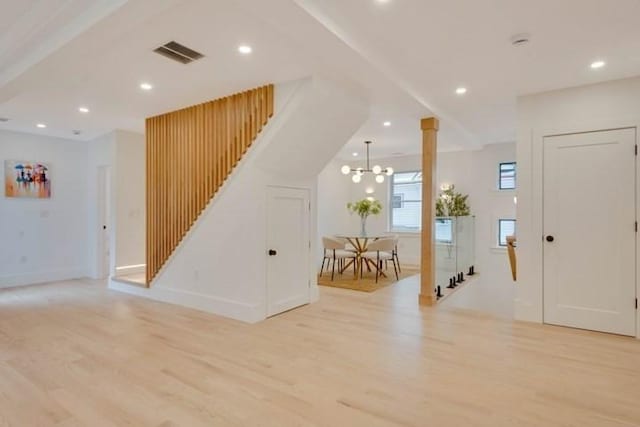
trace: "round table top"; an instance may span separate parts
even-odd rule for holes
[[[348,239],[378,239],[387,237],[391,237],[387,235],[374,234],[370,235],[369,234],[365,235],[357,234],[337,234],[336,237]]]

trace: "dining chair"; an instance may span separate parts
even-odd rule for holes
[[[346,259],[353,259],[354,273],[356,272],[355,268],[356,264],[356,254],[351,251],[345,250],[345,244],[343,241],[327,237],[322,237],[324,251],[322,265],[320,275],[323,275],[325,261],[327,261],[327,271],[332,261],[333,261],[332,268],[331,280],[334,280],[336,260],[338,261],[340,270],[342,261]]]
[[[380,239],[373,242],[369,243],[367,251],[361,254],[361,257],[366,260],[375,260],[376,270],[376,284],[377,282],[382,269],[382,261],[386,261],[391,260],[393,264],[396,277],[396,280],[399,280],[398,270],[393,252],[395,246],[394,239],[388,238]],[[362,268],[362,262],[361,264],[361,270]]]
[[[398,272],[402,273],[401,272],[401,269],[398,255],[398,251],[399,235],[397,234],[393,234],[388,237],[394,240],[394,248],[392,252],[392,254],[395,260],[397,266]],[[387,268],[387,266],[384,267]]]

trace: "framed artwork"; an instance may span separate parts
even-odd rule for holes
[[[5,196],[11,198],[51,198],[51,183],[50,168],[49,164],[42,162],[5,160],[4,164],[5,184]]]

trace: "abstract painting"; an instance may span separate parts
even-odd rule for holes
[[[51,185],[50,168],[48,164],[41,162],[5,160],[4,166],[5,176],[5,196],[13,198],[51,198]]]

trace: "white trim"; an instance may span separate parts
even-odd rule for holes
[[[145,273],[146,269],[146,264],[137,264],[135,265],[129,265],[116,267],[115,270],[116,276],[121,275],[137,274],[141,273]]]
[[[88,276],[86,268],[77,268],[58,270],[53,270],[41,272],[35,272],[9,276],[0,276],[0,289],[14,287],[60,281],[84,278]]]
[[[213,314],[223,316],[250,323],[255,323],[265,319],[265,308],[263,304],[248,304],[229,299],[188,291],[172,289],[155,286],[148,288],[121,282],[113,278],[109,278],[109,289],[141,297],[176,305],[180,305]]]
[[[638,141],[638,129],[640,129],[640,118],[632,120],[612,120],[588,121],[563,127],[542,128],[542,130],[531,129],[529,144],[530,151],[531,183],[531,219],[532,241],[527,243],[534,245],[532,249],[536,259],[526,259],[532,261],[540,267],[533,270],[536,275],[528,279],[535,287],[536,301],[525,301],[519,298],[514,299],[516,320],[532,321],[543,324],[543,314],[544,310],[543,293],[544,284],[542,275],[544,263],[542,237],[544,231],[543,222],[543,167],[543,154],[544,138],[553,136],[632,128],[636,128],[636,145]],[[640,264],[640,239],[636,238],[636,296],[640,298],[640,282],[638,278],[638,268]],[[640,201],[637,193],[640,191],[640,174],[636,174],[636,213],[639,213]],[[636,338],[640,339],[640,318],[636,309]]]
[[[312,228],[311,188],[305,187],[299,187],[287,185],[267,185],[265,189],[265,220],[266,228],[269,228],[269,219],[270,209],[269,204],[273,195],[273,192],[279,189],[291,190],[304,192],[308,209],[303,209],[307,216],[307,235],[308,243],[307,259],[305,263],[307,267],[306,273],[308,281],[307,299],[304,305],[309,304],[313,301],[315,296],[315,301],[319,300],[319,292],[316,282],[314,291],[311,281],[312,272],[315,268],[312,262],[312,246],[311,242]],[[267,261],[264,266],[265,267],[264,274],[265,278],[264,295],[265,304],[264,309],[264,314],[265,318],[277,315],[283,312],[273,313],[269,313],[270,308],[269,293],[270,289],[269,276],[269,264]],[[269,237],[269,233],[265,232],[265,254],[270,246]],[[315,290],[316,294],[312,295]]]

